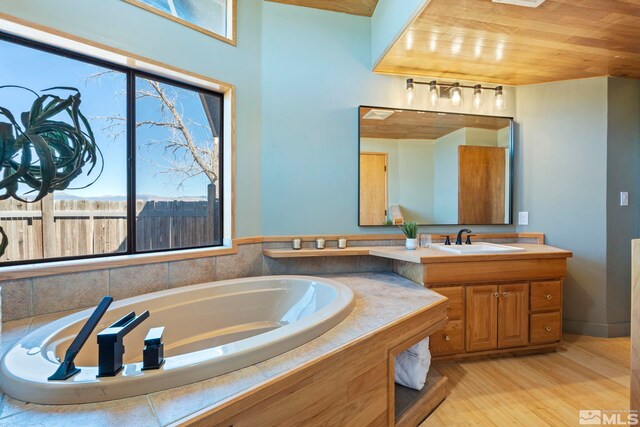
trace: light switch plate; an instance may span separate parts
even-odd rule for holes
[[[518,219],[518,225],[527,225],[529,224],[528,217],[528,212],[519,212]]]
[[[628,192],[620,192],[620,206],[628,206],[629,204]]]

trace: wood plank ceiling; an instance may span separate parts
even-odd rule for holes
[[[509,119],[497,117],[466,115],[416,111],[412,110],[397,110],[385,120],[374,120],[362,118],[373,108],[361,107],[359,113],[361,118],[360,127],[360,136],[367,138],[402,139],[423,139],[432,140],[437,139],[456,130],[466,127],[497,130],[509,127],[510,123]],[[385,109],[375,108],[375,110],[387,110]]]
[[[302,6],[320,9],[370,17],[373,13],[379,0],[345,0],[341,1],[337,0],[267,0],[269,1],[293,5]]]
[[[490,0],[431,0],[427,7],[407,29],[373,71],[384,73],[434,77],[450,80],[467,80],[518,85],[609,75],[621,77],[640,78],[640,0],[546,0],[538,9],[495,3]]]

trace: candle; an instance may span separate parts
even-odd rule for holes
[[[295,238],[294,240],[293,238],[292,245],[294,250],[300,250],[301,248],[301,239],[299,238]]]

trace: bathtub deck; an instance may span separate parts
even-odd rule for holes
[[[326,275],[349,286],[356,295],[356,307],[348,318],[330,331],[296,349],[249,367],[211,379],[192,384],[137,397],[107,402],[78,405],[50,406],[24,403],[3,395],[0,411],[0,425],[69,425],[74,424],[97,425],[112,425],[163,426],[177,423],[189,416],[204,409],[212,409],[226,401],[248,392],[262,384],[286,373],[303,364],[320,357],[390,323],[394,320],[412,313],[444,298],[394,273],[359,273],[352,274]],[[20,338],[37,327],[69,313],[55,316],[45,316],[8,322],[2,325],[1,348],[2,353]]]

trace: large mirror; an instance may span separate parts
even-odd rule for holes
[[[512,118],[370,107],[359,107],[359,226],[396,225],[411,221],[422,225],[489,224],[510,224],[512,216],[511,208],[513,153],[513,122]]]

